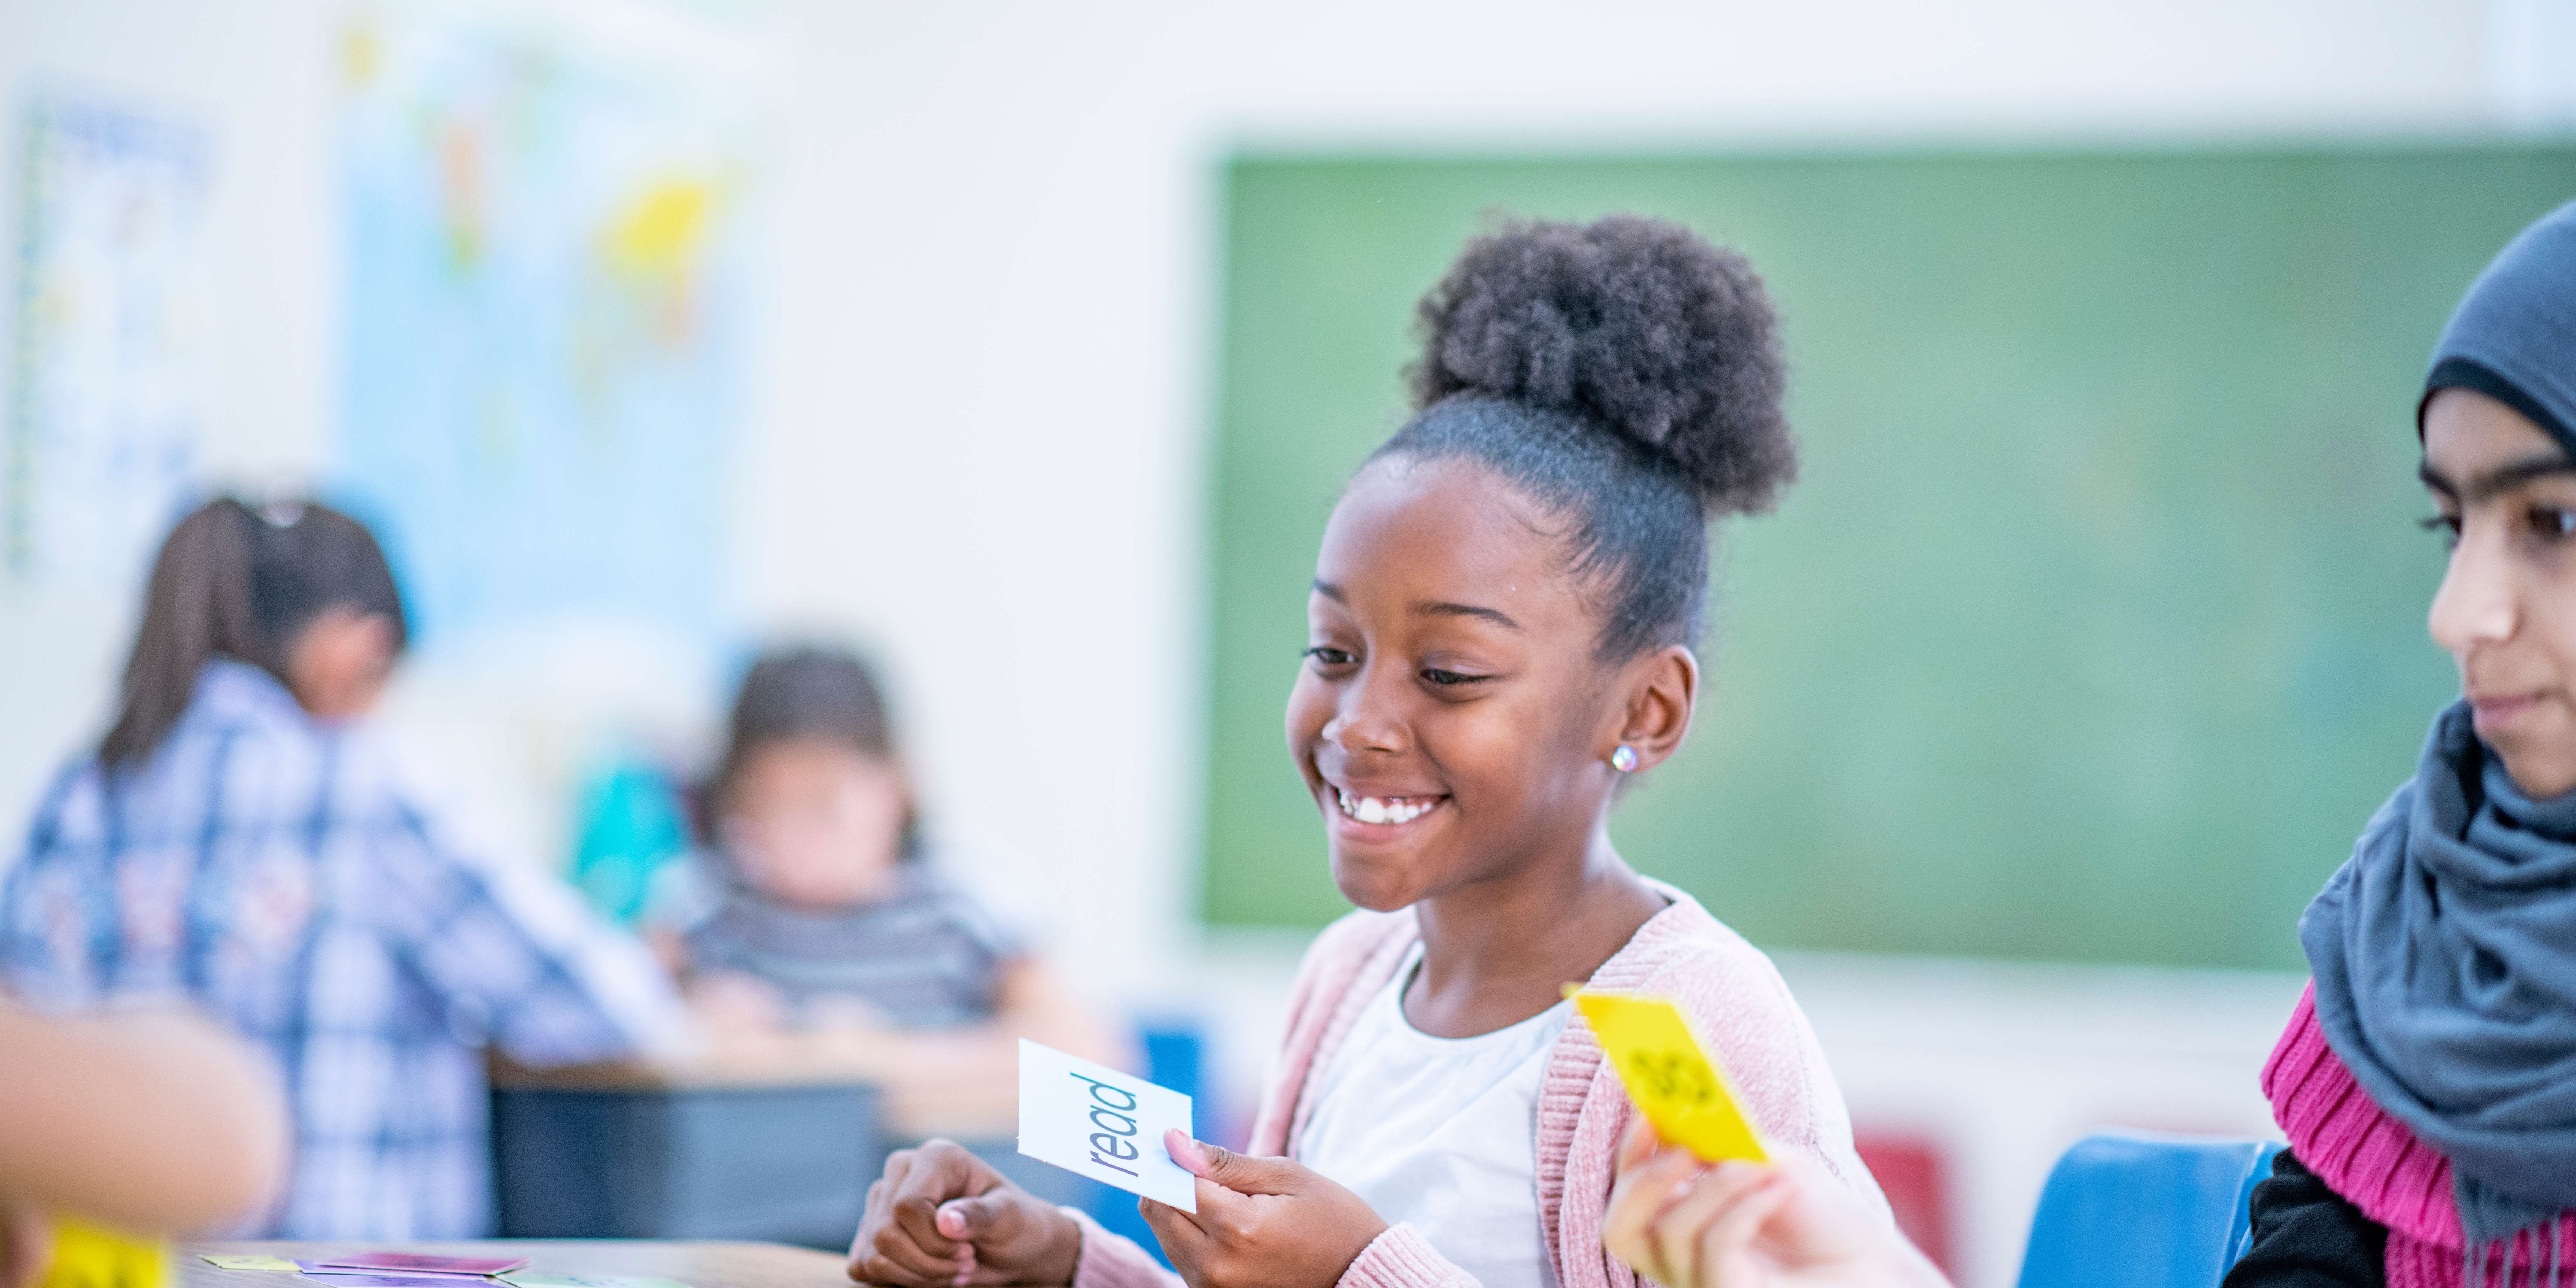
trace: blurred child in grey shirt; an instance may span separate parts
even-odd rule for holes
[[[749,1058],[859,1060],[886,1084],[896,1125],[920,1132],[983,1130],[1012,1119],[1018,1036],[1115,1063],[1116,1044],[999,919],[941,870],[924,839],[914,794],[878,684],[864,663],[845,651],[802,646],[761,656],[746,676],[732,710],[726,751],[702,803],[708,844],[697,862],[698,907],[679,930],[679,957],[688,995],[702,1022]]]

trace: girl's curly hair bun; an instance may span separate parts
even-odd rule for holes
[[[1681,469],[1710,516],[1766,512],[1796,473],[1796,447],[1781,406],[1786,377],[1764,283],[1746,259],[1672,222],[1619,213],[1588,224],[1517,220],[1476,238],[1417,308],[1423,355],[1408,372],[1418,410],[1461,393],[1565,413],[1651,448]]]

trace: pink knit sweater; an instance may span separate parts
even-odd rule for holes
[[[1774,1146],[1806,1152],[1883,1212],[1886,1201],[1853,1150],[1847,1110],[1808,1024],[1769,960],[1680,890],[1655,883],[1672,905],[1648,921],[1590,980],[1590,986],[1670,997],[1688,1013],[1747,1101],[1747,1109]],[[1536,1115],[1536,1180],[1542,1225],[1561,1288],[1635,1288],[1638,1278],[1599,1243],[1615,1148],[1634,1111],[1584,1021],[1571,1018],[1548,1059]],[[1248,1148],[1255,1155],[1284,1156],[1305,1125],[1312,1091],[1370,998],[1387,985],[1420,933],[1412,911],[1351,913],[1325,929],[1306,952],[1292,996],[1285,1037]],[[1398,1221],[1363,1250],[1341,1278],[1339,1288],[1473,1288],[1473,1278],[1440,1255],[1411,1224]],[[1180,1282],[1139,1247],[1078,1215],[1084,1237],[1072,1288],[1173,1288]]]
[[[2327,1186],[2390,1231],[2384,1259],[2390,1288],[2460,1288],[2464,1281],[2465,1237],[2455,1205],[2451,1164],[2373,1102],[2328,1045],[2315,1015],[2312,982],[2262,1072],[2262,1086],[2295,1156]],[[2493,1247],[2481,1283],[2509,1287],[2565,1284],[2576,1271],[2576,1213],[2563,1213],[2549,1228],[2559,1245],[2552,1257],[2548,1236],[2517,1235],[2511,1248]],[[2555,1275],[2541,1274],[2542,1266],[2558,1267]]]

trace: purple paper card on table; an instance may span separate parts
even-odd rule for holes
[[[382,1271],[407,1274],[435,1274],[481,1276],[496,1275],[526,1266],[527,1258],[478,1258],[381,1251],[326,1259],[321,1265],[335,1270]]]
[[[483,1277],[468,1272],[414,1271],[391,1272],[348,1267],[337,1263],[319,1260],[295,1260],[287,1264],[309,1277],[318,1276],[333,1279],[352,1278],[393,1274],[399,1278],[423,1281],[441,1288],[461,1288]]]
[[[474,1277],[445,1274],[390,1274],[378,1272],[331,1269],[306,1269],[301,1277],[334,1288],[458,1288],[475,1281]]]

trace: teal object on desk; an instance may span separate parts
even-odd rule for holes
[[[642,758],[620,756],[587,782],[582,793],[581,824],[573,867],[573,880],[596,910],[621,924],[633,925],[643,913],[657,870],[688,851],[688,831],[679,791],[666,773]]]
[[[2278,1143],[2243,1139],[2201,1138],[2140,1133],[2102,1133],[2078,1141],[2055,1165],[2040,1197],[2017,1288],[2215,1288],[2248,1244],[2251,1189],[2267,1173]]]

